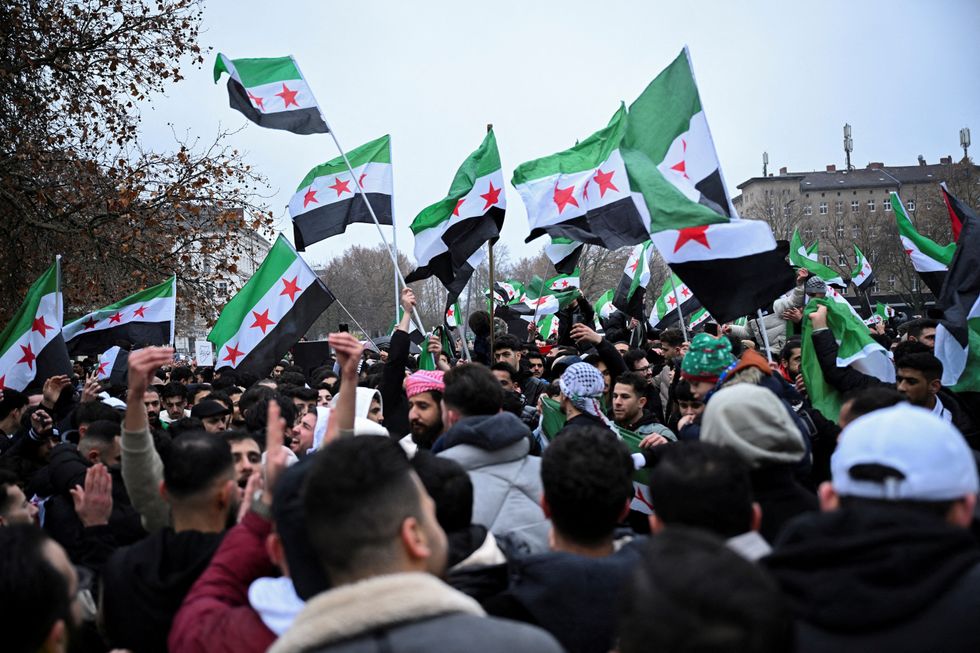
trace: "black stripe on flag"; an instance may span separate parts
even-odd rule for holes
[[[169,345],[171,337],[171,321],[155,322],[148,322],[132,321],[111,328],[79,332],[74,338],[67,342],[67,349],[70,356],[100,354],[117,345],[125,349],[134,349],[150,346]]]
[[[524,242],[528,243],[546,233],[552,237],[566,237],[578,242],[596,245],[611,249],[640,244],[650,238],[649,231],[636,207],[632,198],[628,197],[592,210],[585,214],[557,224],[534,228]]]
[[[622,274],[615,290],[612,302],[616,308],[629,316],[634,317],[642,321],[644,316],[644,304],[645,288],[641,287],[637,287],[632,297],[627,300],[627,296],[633,280],[626,274]],[[636,273],[640,273],[639,266]]]
[[[719,169],[715,169],[712,173],[697,183],[695,187],[701,194],[699,200],[699,204],[703,205],[720,214],[731,217],[727,196]]]
[[[318,133],[329,133],[327,126],[316,107],[269,113],[263,113],[257,110],[251,103],[244,88],[234,78],[230,78],[227,85],[228,89],[230,107],[238,111],[251,121],[266,128],[279,129],[302,135]]]
[[[36,356],[34,363],[35,377],[27,386],[23,392],[31,394],[35,391],[39,392],[48,378],[59,375],[69,375],[73,372],[63,335],[60,333],[44,346]]]
[[[686,320],[685,324],[690,321],[690,316],[701,308],[701,304],[696,297],[692,297],[685,302],[680,306],[669,311],[661,318],[657,324],[652,326],[652,329],[661,330],[677,326],[679,326],[681,313]]]
[[[355,223],[374,223],[361,194],[357,193],[354,197],[343,201],[325,205],[297,216],[293,220],[295,242],[297,251],[303,251],[308,246],[344,232],[348,225]],[[383,193],[367,193],[368,200],[380,224],[385,225],[392,225],[391,196]]]
[[[255,374],[261,378],[268,375],[285,353],[303,337],[317,318],[334,302],[335,298],[328,288],[321,282],[312,284],[299,295],[295,303],[289,311],[241,361],[235,369]],[[219,361],[223,353],[218,353]]]
[[[721,324],[746,315],[755,315],[758,308],[767,308],[778,298],[795,285],[795,276],[792,268],[785,260],[789,251],[788,241],[777,241],[777,246],[772,250],[737,258],[712,259],[670,264],[671,269],[680,277],[709,313]]]

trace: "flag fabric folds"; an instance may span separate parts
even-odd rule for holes
[[[795,284],[792,269],[785,263],[788,246],[778,247],[771,230],[765,222],[739,219],[728,197],[718,159],[692,71],[687,48],[652,81],[630,108],[622,143],[622,154],[631,189],[639,194],[636,203],[650,229],[653,242],[670,267],[684,282],[713,316],[723,322],[748,314],[769,305]]]
[[[446,325],[451,328],[459,328],[462,324],[465,318],[462,310],[460,306],[457,302],[452,302],[446,312],[445,319]]]
[[[930,239],[918,233],[911,221],[900,198],[897,193],[891,192],[890,201],[894,210],[897,227],[904,251],[911,259],[914,269],[933,294],[938,297],[941,291],[949,265],[953,257],[956,247],[955,242],[943,247]]]
[[[615,291],[611,289],[606,291],[599,297],[594,306],[594,311],[596,315],[597,319],[606,319],[616,310],[613,304],[613,298],[615,295]]]
[[[644,314],[644,300],[645,290],[650,278],[650,257],[652,253],[652,244],[649,240],[634,247],[627,261],[615,291],[613,305],[619,310],[642,321]]]
[[[415,255],[419,267],[405,278],[410,283],[435,275],[449,291],[449,302],[455,301],[484,256],[483,244],[497,239],[503,224],[506,206],[506,196],[495,134],[490,130],[477,150],[466,159],[458,170],[451,184],[447,197],[421,211],[410,226],[415,238]]]
[[[550,243],[545,246],[545,252],[549,259],[553,264],[557,272],[561,274],[570,274],[577,268],[579,259],[584,247],[582,243],[575,242],[569,238],[558,236],[560,237],[552,237]]]
[[[40,388],[46,379],[52,376],[71,373],[71,366],[62,332],[63,318],[63,303],[60,285],[60,258],[56,260],[30,287],[25,298],[9,322],[0,334],[0,389],[7,388],[20,391],[30,388]]]
[[[639,212],[632,196],[624,162],[619,147],[626,125],[626,109],[621,106],[606,127],[567,150],[522,164],[514,171],[512,183],[519,192],[526,206],[530,231],[526,243],[546,233],[553,238],[597,245],[611,249],[638,244],[648,239],[648,225]]]
[[[364,199],[357,190],[357,184],[361,186],[380,224],[392,225],[392,196],[393,190],[390,137],[386,135],[346,153],[354,174],[352,178],[343,157],[337,157],[312,169],[300,183],[288,206],[293,223],[294,239],[297,251],[304,251],[307,246],[342,233],[352,223],[374,223]]]
[[[813,327],[809,317],[819,306],[827,306],[827,325],[838,344],[837,367],[851,366],[861,372],[875,377],[886,383],[895,383],[895,371],[887,350],[872,338],[867,327],[858,316],[833,298],[814,298],[805,306],[802,330],[801,369],[809,396],[814,407],[829,420],[837,421],[843,398],[824,378],[812,340]]]
[[[312,324],[334,300],[334,296],[281,233],[260,267],[244,286],[225,306],[207,339],[216,347],[216,368],[228,367],[264,376],[268,374],[285,353],[304,335]]]
[[[167,345],[173,343],[176,305],[176,276],[164,282],[138,292],[114,303],[91,312],[64,326],[64,337],[70,355],[100,354],[115,345],[122,343],[136,348],[157,345]]]
[[[546,286],[549,290],[561,292],[579,288],[581,283],[580,278],[580,271],[576,267],[572,272],[561,274],[551,278],[546,282]]]
[[[648,321],[649,325],[655,329],[664,329],[680,323],[680,313],[691,314],[702,305],[686,284],[677,275],[673,274],[664,283],[659,297],[655,303]]]
[[[870,263],[860,250],[856,244],[853,244],[856,262],[855,266],[851,272],[851,281],[858,290],[865,291],[873,285],[874,281],[874,274]]]
[[[123,386],[128,385],[128,361],[129,351],[118,346],[113,346],[100,355],[98,359],[98,366],[95,372],[96,378],[101,381],[108,381],[111,386]]]
[[[273,58],[254,58],[232,59],[219,52],[213,71],[215,84],[224,72],[229,75],[228,88],[230,106],[258,125],[265,127],[284,130],[303,135],[317,133],[328,133],[328,129],[310,88],[292,56]]]
[[[964,214],[971,210],[967,207],[949,192],[948,188],[945,182],[940,183],[941,194],[948,212],[951,223],[951,228],[954,242],[958,243],[964,220]]]
[[[817,252],[819,243],[815,241],[811,248],[806,248],[798,232],[795,228],[789,247],[789,261],[794,267],[803,268],[823,280],[828,284],[843,289],[848,285],[837,271],[819,262]]]
[[[945,283],[937,300],[937,307],[943,311],[943,316],[937,328],[934,353],[943,363],[942,384],[957,392],[980,392],[980,218],[967,206],[944,190],[945,195],[961,221],[961,231],[956,251],[951,261]]]

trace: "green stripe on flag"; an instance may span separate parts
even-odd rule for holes
[[[516,186],[531,181],[554,175],[576,173],[593,169],[608,159],[612,152],[618,149],[625,130],[626,120],[626,108],[622,104],[606,127],[589,136],[584,140],[567,150],[519,165],[513,174],[512,184]]]
[[[166,281],[160,284],[148,288],[100,309],[102,311],[126,307],[136,303],[161,298],[174,297],[176,288],[176,277],[173,276]]]
[[[274,58],[248,58],[229,60],[233,66],[241,83],[246,89],[277,82],[303,79],[291,56]],[[225,62],[226,56],[219,53],[214,68],[214,82],[218,81],[222,72],[232,74]]]
[[[890,201],[895,213],[897,227],[900,235],[907,238],[926,256],[948,267],[952,261],[956,246],[954,242],[944,247],[917,232],[910,219],[900,198],[897,193],[893,192],[890,195]]]
[[[390,135],[385,135],[346,153],[352,169],[370,163],[391,163],[390,142]],[[309,186],[317,178],[335,174],[349,172],[342,156],[319,165],[309,171],[297,188],[298,192]]]
[[[58,262],[56,261],[30,286],[24,300],[10,321],[0,334],[0,354],[5,352],[27,331],[31,328],[36,315],[38,305],[43,296],[58,292]]]
[[[281,233],[260,267],[244,286],[228,303],[222,310],[218,320],[208,336],[208,340],[216,344],[219,348],[237,333],[252,307],[276,284],[280,281],[282,275],[299,256]]]

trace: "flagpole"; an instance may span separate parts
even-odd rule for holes
[[[543,293],[544,283],[545,285],[545,280],[542,278],[540,283],[537,301],[535,305],[535,311],[532,320],[532,324],[535,330],[529,332],[529,342],[533,343],[534,339],[534,335],[537,331],[537,316],[539,311],[540,305],[540,299]]]
[[[470,313],[472,292],[472,276],[470,280],[467,284],[467,289],[466,308],[463,315],[464,320],[461,327],[462,338],[465,344],[466,342],[469,328],[468,321],[468,317]],[[473,361],[469,354],[468,345],[465,345],[468,358],[468,360]]]
[[[380,351],[380,349],[368,333],[358,322],[350,312],[344,305],[340,299],[335,296],[335,301],[351,320],[357,328],[361,330],[365,337],[372,345],[375,349]]]
[[[677,302],[677,309],[679,316],[679,320],[682,332],[683,338],[686,343],[689,340],[684,317],[681,307],[682,301],[678,296],[676,286],[674,282],[672,270],[668,269],[669,277],[674,297]]]
[[[394,282],[394,301],[395,323],[397,324],[399,320],[398,312],[400,305],[400,291],[397,258],[398,260],[397,233],[397,228],[395,216],[394,187],[394,176],[392,173],[392,191],[391,202],[392,224],[392,248],[394,251],[394,256],[393,263],[395,267]],[[391,145],[389,139],[389,153],[391,153]],[[392,164],[395,158],[391,155]]]
[[[767,359],[769,363],[773,362],[772,354],[768,337],[767,330],[765,327],[763,314],[760,307],[757,311],[757,317],[756,319],[757,327],[761,332],[766,352]]]
[[[493,363],[495,358],[493,349],[495,342],[494,315],[494,265],[493,248],[494,242],[491,238],[488,242],[489,252],[489,276],[490,298],[490,362]],[[493,126],[492,123],[487,123],[487,133],[491,132]]]
[[[295,59],[291,57],[294,65],[306,84],[315,103],[318,111],[350,174],[357,190],[365,204],[372,219],[377,228],[382,240],[392,259],[393,265],[397,278],[403,285],[408,286],[398,266],[397,258],[384,234],[379,221],[357,177],[354,172],[351,164],[333,129],[327,120],[313,94],[311,85],[307,82]],[[425,329],[416,311],[412,311],[412,316],[420,330],[424,333]]]

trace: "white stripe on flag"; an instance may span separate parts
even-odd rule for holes
[[[35,376],[38,363],[34,360],[48,343],[60,334],[59,293],[50,293],[40,298],[34,318],[41,317],[47,327],[36,330],[31,326],[0,356],[0,377],[3,377],[3,387],[19,390],[23,390]]]
[[[343,171],[337,173],[315,178],[311,184],[297,191],[289,201],[289,211],[292,218],[331,204],[352,199],[358,194],[349,172]],[[354,176],[361,180],[361,185],[365,193],[379,193],[392,196],[392,164],[371,162],[354,168]],[[309,191],[313,191],[313,196],[308,196]]]
[[[64,336],[66,341],[70,340],[79,335],[87,333],[117,327],[133,322],[142,322],[155,323],[172,321],[174,317],[175,297],[156,297],[141,303],[136,303],[114,309],[105,310],[101,309],[72,322],[64,327]],[[86,329],[84,324],[91,319],[95,319],[96,323],[94,327]]]
[[[418,266],[425,266],[435,257],[447,251],[448,248],[442,237],[448,229],[465,220],[484,215],[491,207],[487,207],[487,200],[480,195],[487,194],[491,183],[495,189],[500,191],[496,203],[492,205],[505,210],[506,204],[506,192],[502,170],[498,170],[490,174],[478,178],[469,193],[462,198],[463,202],[458,205],[458,215],[451,215],[450,219],[443,222],[430,229],[425,230],[415,235],[415,254]]]

